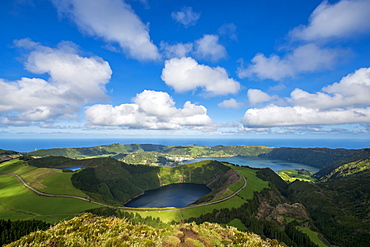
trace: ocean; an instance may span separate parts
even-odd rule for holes
[[[174,145],[189,145],[193,144],[201,146],[213,146],[220,145],[229,146],[240,145],[257,146],[280,147],[309,148],[321,147],[326,148],[338,148],[355,149],[370,148],[370,139],[278,139],[256,138],[252,139],[244,138],[130,138],[126,139],[120,138],[113,139],[93,138],[88,138],[74,139],[70,138],[58,139],[15,139],[0,139],[0,149],[11,150],[22,152],[28,152],[41,149],[60,148],[67,148],[88,147],[113,144],[115,143],[124,144],[151,144]]]

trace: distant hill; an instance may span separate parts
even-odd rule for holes
[[[22,155],[18,152],[10,150],[6,150],[0,149],[0,163],[6,161],[16,158],[20,156]]]
[[[323,168],[336,162],[350,158],[360,153],[362,150],[335,149],[321,148],[276,148],[260,146],[246,146],[242,145],[232,146],[225,146],[219,145],[212,147],[191,145],[181,146],[160,145],[146,144],[133,144],[127,145],[114,144],[87,148],[73,148],[51,149],[33,151],[27,154],[35,157],[61,156],[76,159],[82,159],[98,157],[109,157],[131,164],[159,165],[170,166],[180,165],[182,160],[190,159],[194,159],[202,157],[220,157],[243,156],[249,156],[272,159],[282,160],[304,164],[319,168]]]
[[[230,156],[257,156],[261,154],[269,152],[275,148],[265,147],[243,146],[244,145],[232,146],[223,146],[221,145],[213,147],[191,145],[181,146],[160,145],[148,144],[133,144],[127,145],[114,144],[109,145],[85,148],[71,148],[51,149],[39,150],[28,153],[28,155],[40,157],[53,156],[61,156],[76,159],[80,159],[98,157],[111,157],[130,164],[140,164],[177,165],[182,159],[193,159],[201,157],[213,156],[217,157]]]
[[[272,149],[271,151],[264,154],[260,154],[259,157],[272,159],[276,159],[293,162],[304,164],[319,168],[323,168],[335,162],[342,160],[347,159],[361,152],[361,150],[341,149],[317,148],[291,148],[283,147]]]

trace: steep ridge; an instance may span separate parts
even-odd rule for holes
[[[361,150],[351,157],[334,162],[317,172],[314,176],[318,178],[325,179],[329,179],[329,178],[333,179],[337,177],[343,177],[347,175],[345,174],[352,173],[356,173],[357,170],[357,172],[365,169],[370,157],[370,149],[365,149]],[[361,168],[362,166],[363,164],[363,168]]]
[[[258,235],[251,233],[243,233],[231,227],[225,228],[217,224],[205,223],[201,225],[197,225],[193,223],[188,223],[175,225],[171,225],[164,229],[160,229],[141,224],[136,226],[126,220],[113,217],[95,217],[89,213],[61,223],[45,231],[38,231],[23,237],[19,240],[8,245],[8,247],[23,246],[96,246],[177,246],[181,247],[190,246],[247,246],[276,247],[280,246],[276,240],[264,240]]]

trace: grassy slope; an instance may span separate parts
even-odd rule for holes
[[[242,223],[240,219],[235,219],[233,220],[227,224],[227,225],[235,227],[240,231],[246,231],[248,230],[244,224]]]
[[[307,171],[308,172],[304,174],[300,173],[298,170],[282,170],[277,173],[283,180],[288,182],[292,182],[296,180],[300,180],[309,182],[313,182],[317,181],[317,179],[312,177],[312,175],[315,173]]]
[[[97,205],[76,199],[68,198],[55,198],[40,196],[22,186],[16,177],[8,175],[1,175],[0,180],[0,218],[14,220],[23,219],[38,219],[53,223],[61,220],[70,218],[84,210],[97,207]]]
[[[272,242],[262,240],[260,236],[252,233],[243,233],[236,230],[236,228],[224,228],[217,224],[205,223],[201,225],[187,224],[172,225],[164,229],[153,228],[146,225],[133,225],[125,220],[111,217],[106,218],[100,217],[94,217],[88,213],[81,216],[59,224],[45,231],[40,231],[32,233],[9,245],[8,246],[88,246],[189,246],[259,246],[264,247],[273,246]],[[274,242],[275,246],[279,246]]]
[[[70,218],[82,211],[92,208],[98,207],[97,205],[76,199],[68,198],[55,198],[40,196],[22,186],[16,177],[9,175],[0,175],[0,218],[16,220],[21,219],[41,219],[50,222],[56,222],[63,219]],[[20,175],[27,182],[41,191],[54,194],[64,194],[85,196],[82,192],[74,188],[69,178],[71,174],[62,172],[61,170],[42,168],[37,168],[24,165],[17,159],[0,164],[0,173],[14,173]]]
[[[302,232],[309,236],[311,240],[312,241],[317,245],[320,247],[326,247],[329,246],[325,244],[319,237],[317,232],[313,231],[310,229],[306,227],[297,226],[298,229]]]
[[[247,178],[247,185],[239,194],[239,196],[246,200],[251,199],[253,198],[254,192],[259,192],[263,190],[265,188],[269,188],[268,182],[261,179],[256,176],[256,172],[259,170],[252,169],[247,167],[229,166]]]

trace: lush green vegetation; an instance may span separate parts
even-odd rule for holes
[[[368,185],[370,181],[370,177],[363,179],[356,179],[352,180],[344,179],[339,181],[320,183],[315,184],[299,181],[295,181],[289,186],[288,191],[290,200],[302,203],[308,211],[316,227],[325,237],[331,243],[340,246],[366,246],[370,241],[369,208],[369,192]]]
[[[84,169],[78,172],[73,174],[72,179],[73,185],[87,194],[93,199],[121,206],[129,200],[143,193],[148,190],[159,188],[161,186],[176,183],[195,183],[208,185],[213,191],[197,202],[198,203],[214,200],[220,191],[224,190],[233,183],[231,175],[238,176],[234,173],[230,172],[230,168],[217,161],[204,161],[182,166],[164,168],[139,165],[129,165],[110,158],[101,158],[99,162],[95,165]]]
[[[255,192],[259,192],[266,188],[269,188],[268,182],[257,177],[257,173],[259,169],[253,169],[248,167],[238,166],[231,165],[230,167],[235,170],[241,174],[246,178],[247,178],[247,186],[237,195],[240,197],[244,199],[245,200],[252,199],[254,196]]]
[[[320,238],[318,233],[314,231],[313,231],[309,228],[308,227],[296,226],[298,230],[302,232],[308,236],[312,241],[313,242],[320,247],[327,247],[328,245],[329,244],[325,244]]]
[[[6,150],[0,149],[0,163],[6,161],[16,158],[20,156],[22,155],[17,152],[9,150]]]
[[[258,156],[271,159],[275,159],[305,164],[318,168],[322,168],[327,166],[334,162],[335,162],[349,158],[361,152],[360,150],[335,149],[321,148],[289,148],[281,147],[283,148],[278,148],[272,149],[272,151]]]
[[[33,151],[28,154],[32,156],[44,157],[49,156],[61,156],[76,159],[80,159],[102,157],[111,157],[129,164],[141,164],[154,165],[175,166],[179,164],[182,159],[194,159],[199,157],[216,156],[214,157],[231,156],[257,156],[271,151],[274,148],[246,146],[241,145],[237,146],[220,146],[211,147],[191,145],[183,146],[156,145],[148,144],[135,144],[127,145],[113,144],[110,145],[86,148],[73,148],[53,149]]]
[[[272,246],[279,246],[277,241],[265,240],[261,239],[258,235],[251,233],[244,233],[230,227],[226,228],[216,224],[206,223],[198,225],[192,223],[172,225],[164,229],[155,228],[145,225],[134,225],[124,219],[109,217],[110,218],[95,217],[90,214],[85,214],[81,216],[61,223],[45,231],[39,231],[32,233],[9,245],[9,247],[14,246],[107,246],[259,246],[263,247]]]
[[[61,220],[70,218],[85,210],[97,207],[97,205],[81,200],[70,198],[57,198],[40,196],[22,186],[19,182],[16,177],[9,175],[0,175],[0,186],[1,190],[0,197],[0,219],[22,220],[37,219],[53,223]]]
[[[298,169],[296,170],[284,170],[280,171],[277,173],[283,180],[288,182],[292,182],[296,180],[300,180],[309,182],[313,182],[317,181],[317,179],[311,176],[315,173],[302,169]]]
[[[0,219],[0,246],[13,242],[19,239],[23,236],[35,231],[40,230],[45,230],[49,228],[51,225],[47,223],[39,220],[29,220],[19,221],[4,220]]]

